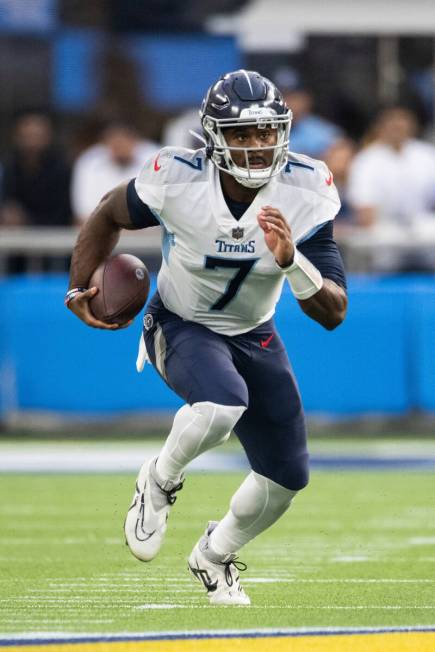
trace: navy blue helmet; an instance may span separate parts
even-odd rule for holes
[[[280,91],[271,81],[254,71],[247,71],[242,69],[224,75],[210,87],[203,101],[200,112],[202,126],[206,137],[208,154],[213,162],[218,168],[232,175],[238,182],[247,187],[256,188],[268,182],[271,177],[279,173],[287,163],[288,144],[292,115],[286,104]],[[276,144],[266,149],[273,149],[273,160],[269,167],[261,169],[250,169],[248,155],[252,148],[228,148],[224,134],[224,129],[240,126],[270,127],[277,130]],[[230,152],[235,149],[243,150],[245,154],[246,167],[236,166]]]

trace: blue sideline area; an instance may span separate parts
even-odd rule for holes
[[[411,410],[435,411],[435,365],[434,344],[435,322],[435,276],[397,276],[380,278],[368,277],[351,277],[349,284],[350,307],[347,321],[335,331],[329,333],[301,313],[287,287],[279,305],[277,321],[298,378],[305,406],[309,413],[341,418],[371,414],[402,415]],[[140,317],[130,329],[113,333],[93,330],[80,323],[62,305],[67,281],[66,276],[40,276],[0,281],[0,415],[15,410],[45,410],[69,414],[116,415],[126,411],[166,411],[175,409],[181,402],[166,386],[149,364],[140,376],[135,370],[136,351],[141,325]]]

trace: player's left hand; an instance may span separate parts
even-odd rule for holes
[[[294,254],[294,247],[291,230],[287,222],[279,210],[269,206],[264,206],[257,216],[258,222],[264,233],[265,240],[268,247],[273,254],[278,264],[282,267],[287,267],[293,262]]]

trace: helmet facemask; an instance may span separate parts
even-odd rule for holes
[[[289,137],[292,115],[290,109],[278,116],[272,109],[261,107],[244,108],[238,118],[224,118],[220,119],[206,114],[201,114],[202,124],[209,147],[209,156],[217,168],[233,176],[238,183],[249,188],[258,188],[264,185],[284,168],[287,162]],[[277,136],[275,144],[270,146],[250,147],[229,147],[225,138],[225,130],[230,128],[254,126],[259,129],[266,128],[276,129]],[[249,154],[255,152],[265,152],[273,150],[273,156],[271,165],[265,168],[257,169],[251,169],[249,162]],[[245,163],[243,167],[235,163],[232,156],[232,151],[240,151],[244,153]]]

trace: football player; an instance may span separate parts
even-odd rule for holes
[[[125,522],[127,544],[138,559],[149,561],[157,555],[165,534],[169,512],[182,485],[187,464],[203,452],[226,441],[233,429],[243,445],[252,470],[231,499],[229,510],[220,522],[210,521],[188,559],[190,570],[203,584],[212,604],[247,605],[250,601],[240,584],[236,554],[242,547],[278,520],[308,481],[308,457],[304,416],[300,396],[284,346],[272,320],[284,283],[288,282],[301,310],[330,331],[343,321],[347,308],[346,285],[342,262],[333,237],[332,221],[341,204],[326,164],[288,151],[291,114],[276,86],[256,72],[241,70],[223,75],[208,91],[200,111],[205,146],[197,151],[168,147],[146,162],[139,176],[105,196],[79,234],[72,260],[70,289],[67,298],[68,307],[88,325],[108,329],[117,328],[94,319],[87,303],[97,290],[86,286],[93,272],[115,246],[121,229],[141,229],[161,224],[163,261],[158,277],[158,291],[148,304],[138,365],[139,369],[147,356],[161,377],[186,403],[175,415],[173,426],[158,457],[140,468],[133,500]]]

